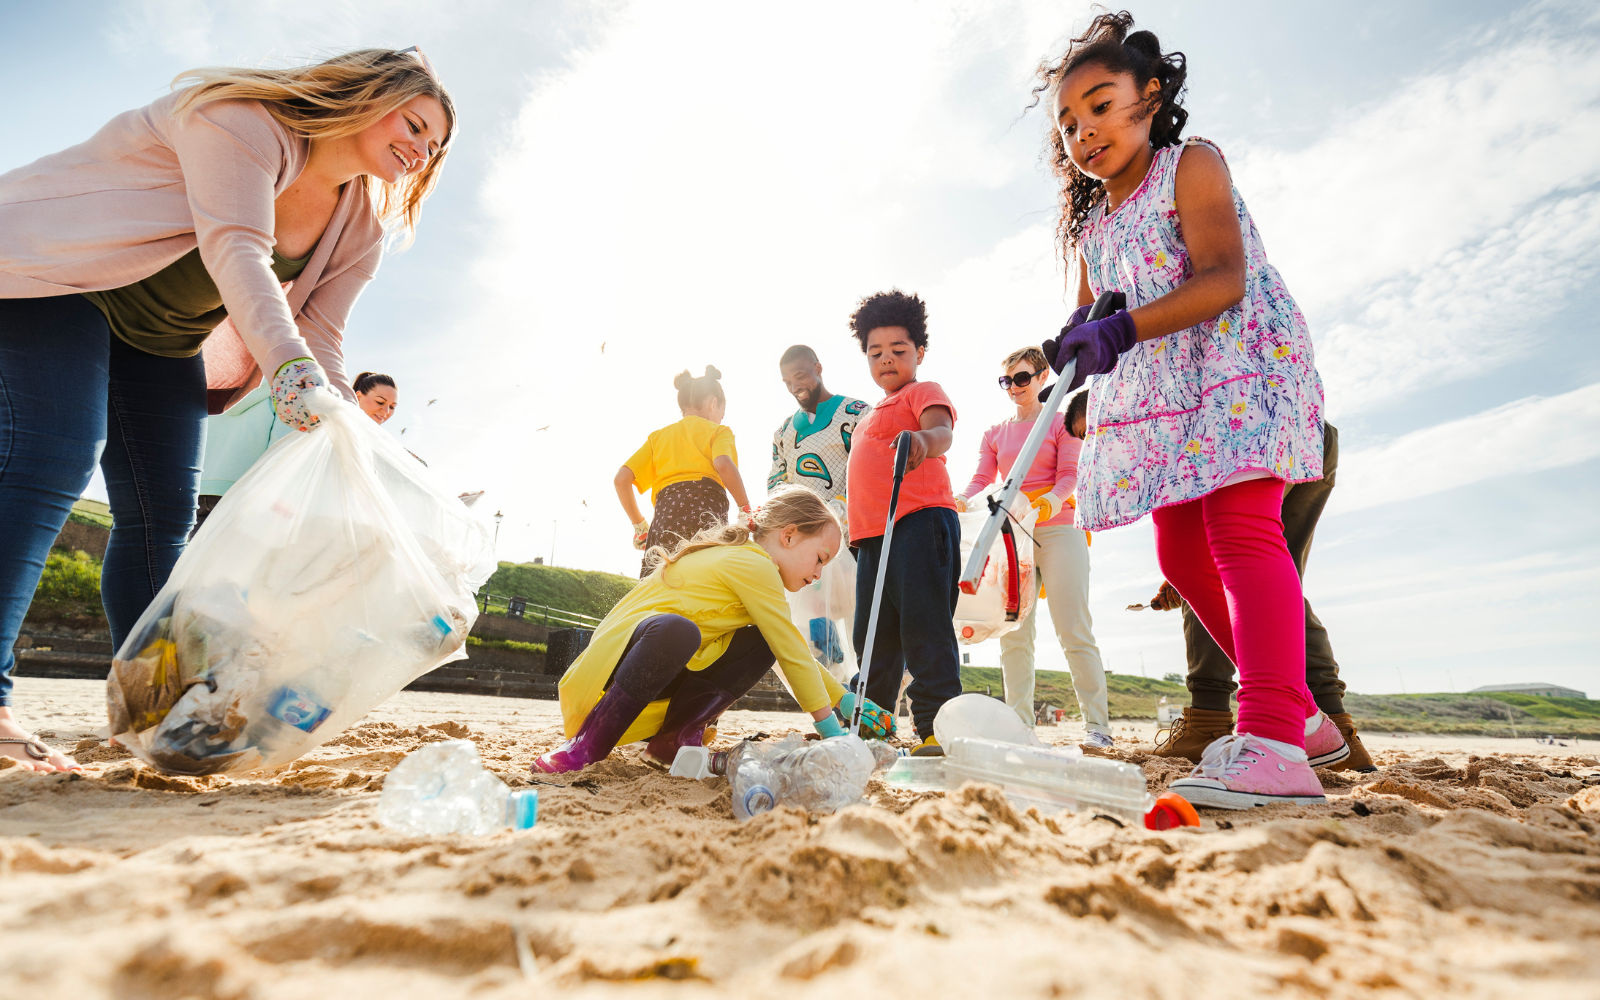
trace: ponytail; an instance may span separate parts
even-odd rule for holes
[[[661,545],[652,546],[645,554],[645,562],[652,570],[663,569],[691,553],[713,547],[742,545],[753,539],[758,541],[770,533],[794,525],[805,538],[817,535],[829,526],[840,527],[836,515],[816,493],[802,486],[786,486],[773,494],[753,513],[740,523],[714,525],[702,530],[690,539],[680,541],[669,551]]]

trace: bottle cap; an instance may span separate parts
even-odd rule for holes
[[[532,828],[536,824],[538,807],[538,791],[531,789],[511,791],[507,807],[507,824],[511,829],[520,830]]]

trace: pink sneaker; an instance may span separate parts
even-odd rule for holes
[[[1305,758],[1292,746],[1243,734],[1220,737],[1207,747],[1200,763],[1189,777],[1173,782],[1169,789],[1197,806],[1237,810],[1279,803],[1322,804],[1326,801],[1319,781]]]
[[[1309,731],[1305,734],[1305,749],[1309,765],[1314,768],[1326,767],[1345,760],[1351,755],[1351,750],[1338,727],[1327,715],[1319,710],[1312,719],[1308,719],[1306,725]]]

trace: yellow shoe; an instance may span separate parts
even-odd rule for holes
[[[935,737],[930,735],[926,738],[915,748],[910,752],[910,756],[917,757],[945,756],[945,752]]]

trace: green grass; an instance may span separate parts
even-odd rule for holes
[[[112,525],[112,519],[109,510],[109,505],[104,502],[80,498],[73,506],[69,515],[69,520],[110,529]]]
[[[1182,683],[1112,673],[1107,678],[1109,710],[1113,718],[1154,718],[1159,701],[1163,696],[1178,704],[1189,704],[1188,692]],[[1069,717],[1079,716],[1077,701],[1070,673],[1063,671],[1038,671],[1036,675],[1034,699],[1064,709]],[[986,689],[996,697],[1004,693],[1001,669],[989,667],[962,667],[961,671],[964,691],[982,693]]]
[[[1389,731],[1434,734],[1517,736],[1548,735],[1600,738],[1600,699],[1555,698],[1502,692],[1477,693],[1428,693],[1375,696],[1346,693],[1345,704],[1359,726],[1377,732]]]
[[[638,584],[638,580],[616,574],[531,564],[502,563],[481,591],[504,597],[522,596],[530,605],[537,604],[602,619],[619,600]],[[491,607],[490,612],[503,614],[505,609]],[[535,617],[530,607],[529,617]]]
[[[530,643],[513,640],[499,639],[488,639],[469,634],[466,639],[467,645],[477,648],[506,650],[530,653],[545,654],[548,646],[544,643]]]
[[[63,548],[52,548],[28,613],[28,618],[35,621],[91,618],[102,621],[104,616],[100,593],[101,561],[84,551],[70,551]]]

